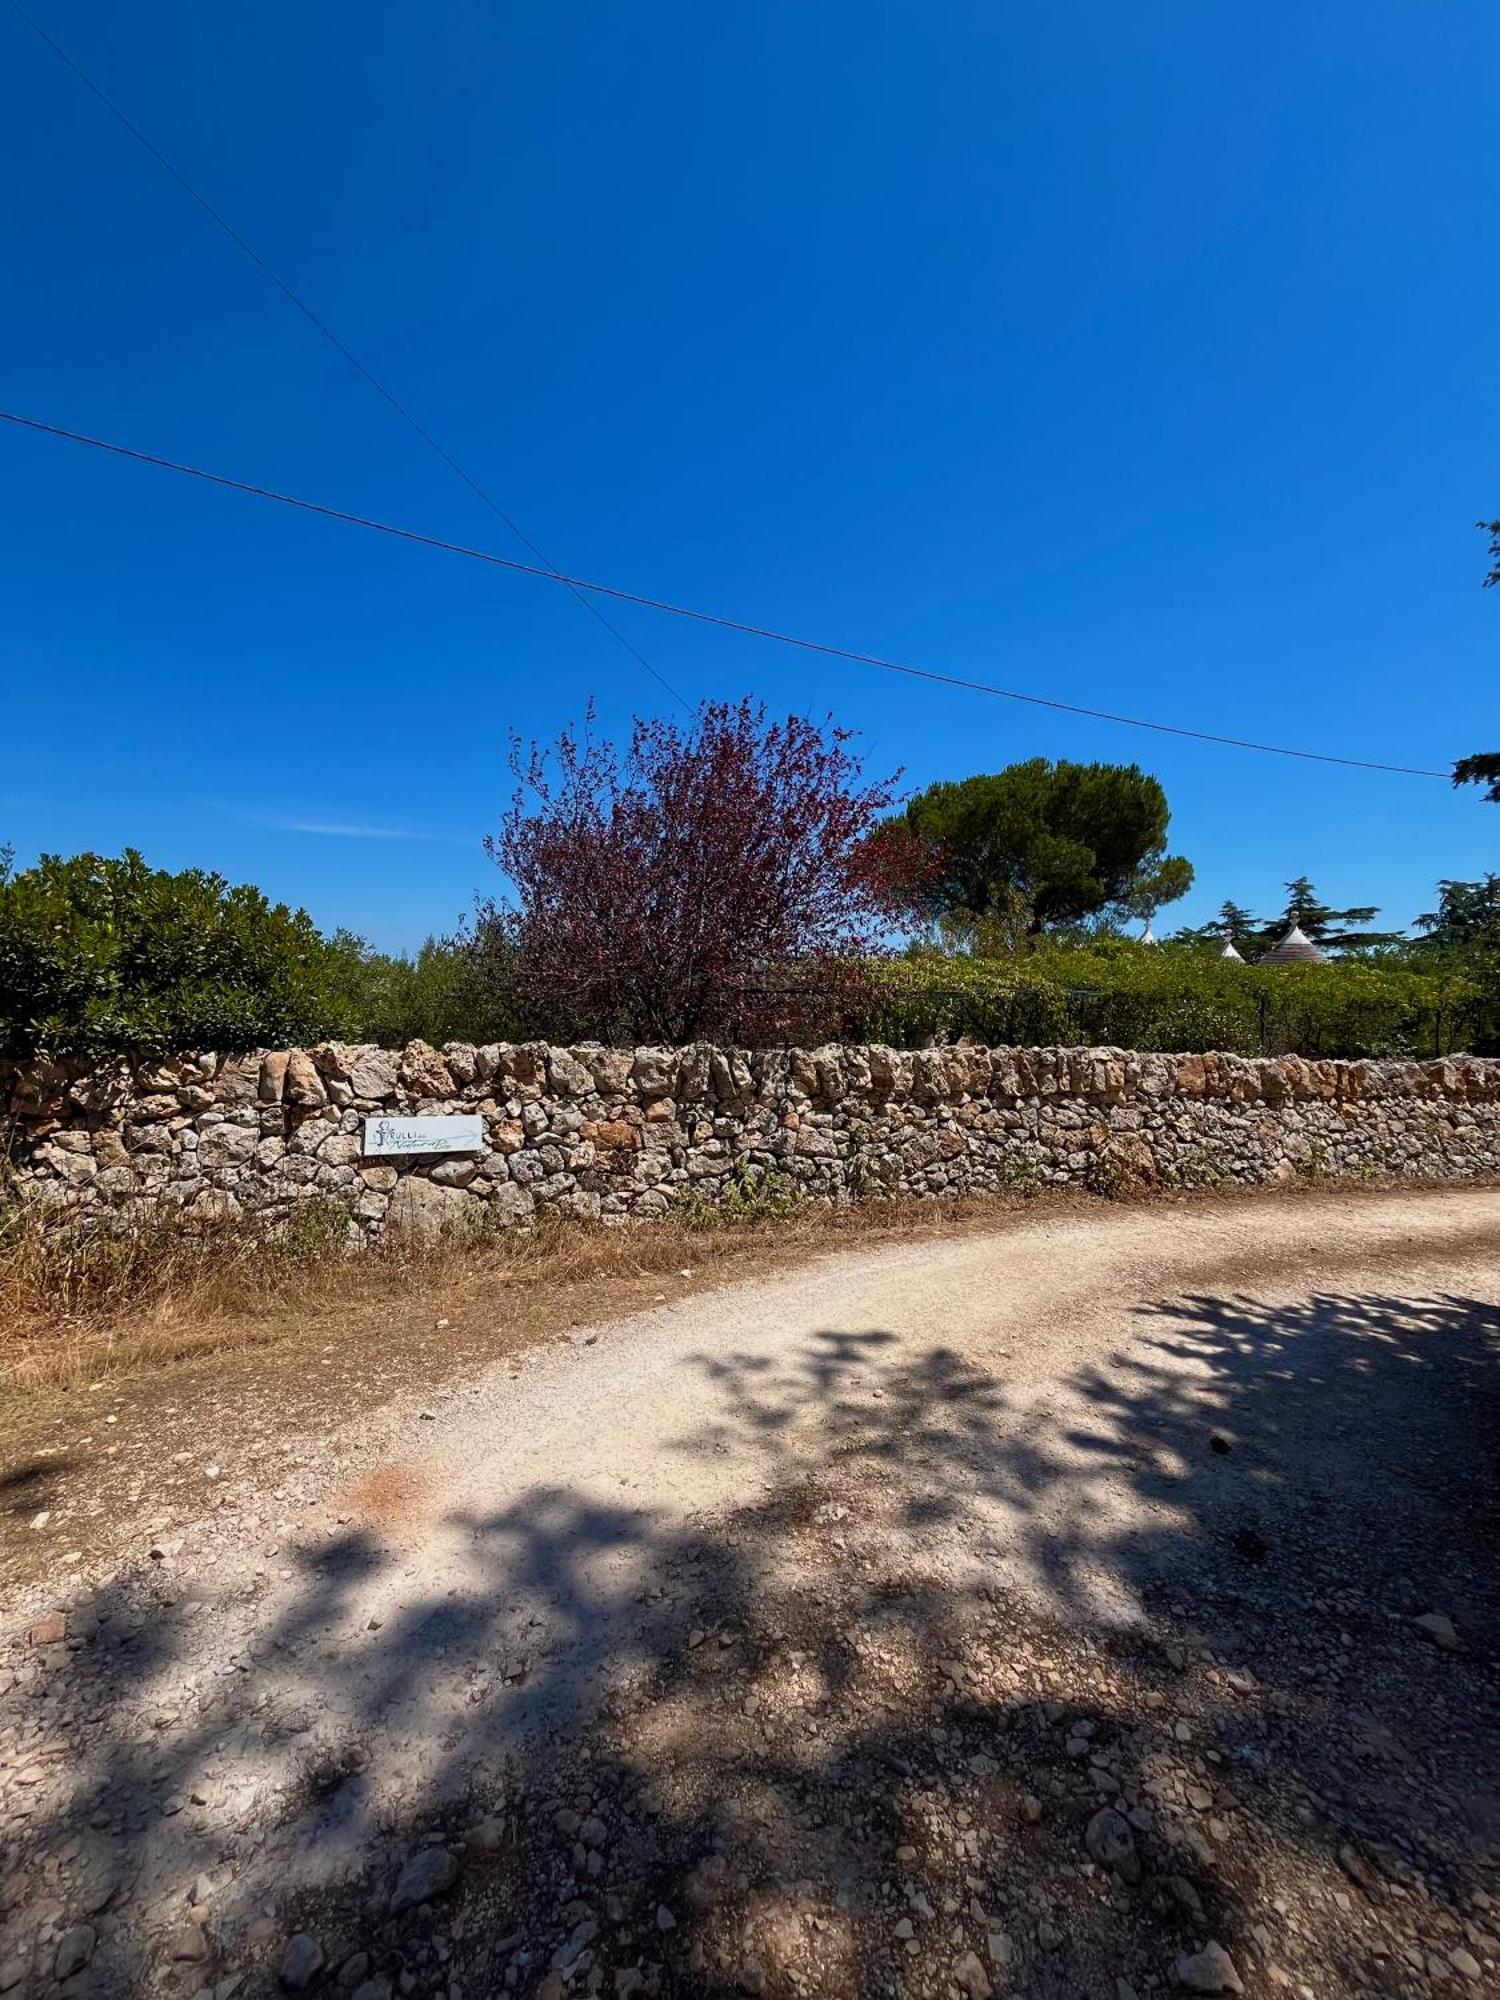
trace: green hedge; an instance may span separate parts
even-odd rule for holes
[[[1250,967],[1190,952],[1120,946],[1091,949],[1053,949],[999,961],[920,955],[874,967],[874,998],[849,1025],[856,1037],[909,1047],[962,1038],[1003,1045],[1111,1045],[1147,1051],[1221,1050],[1245,1053],[1296,1053],[1311,1057],[1428,1057],[1483,1045],[1496,1026],[1477,984],[1460,974],[1345,961],[1316,966]]]
[[[482,1043],[551,1038],[523,1011],[501,981],[486,975],[486,962],[462,940],[429,938],[412,958],[378,952],[350,933],[340,932],[332,942],[338,961],[335,984],[341,1006],[352,1023],[352,1038],[397,1048],[416,1037],[438,1047],[451,1040]]]
[[[132,850],[117,858],[44,856],[34,868],[0,876],[0,1054],[22,1058],[38,1051],[93,1060],[131,1051],[246,1048],[306,1043],[355,1025],[336,988],[337,955],[304,912],[273,904],[252,886],[231,887],[221,876],[196,870],[176,874],[151,868]]]
[[[159,872],[129,851],[118,859],[44,857],[36,867],[11,875],[0,866],[0,1056],[23,1057],[39,1051],[93,1060],[125,1052],[299,1045],[330,1037],[386,1042],[555,1038],[567,1028],[516,1001],[496,953],[476,953],[458,941],[432,941],[412,960],[377,954],[347,933],[325,940],[307,916],[207,872]],[[961,1038],[1010,1045],[1107,1044],[1144,1050],[1218,1050],[1332,1056],[1419,1057],[1500,1046],[1500,1004],[1493,990],[1459,970],[1347,959],[1319,966],[1249,967],[1186,949],[1112,941],[1082,946],[1050,944],[1012,958],[987,960],[930,953],[866,964],[855,979],[823,979],[814,998],[826,1016],[815,1035],[914,1047]]]

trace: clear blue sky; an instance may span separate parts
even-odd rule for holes
[[[51,31],[563,566],[953,672],[1210,729],[1437,767],[1500,742],[1500,592],[1485,593],[1478,515],[1500,513],[1500,281],[1492,174],[1500,108],[1500,12],[1490,0],[1222,4],[669,5],[222,7],[27,0]],[[0,428],[1,832],[19,851],[140,848],[161,865],[211,865],[393,946],[448,926],[492,873],[477,844],[506,797],[505,732],[551,735],[593,696],[611,732],[666,697],[563,593]],[[0,401],[26,412],[449,536],[524,553],[2,5]],[[1500,810],[1444,787],[1178,743],[809,659],[626,610],[628,634],[689,698],[758,692],[773,709],[830,710],[917,785],[1034,755],[1137,759],[1164,780],[1199,887],[1168,919],[1199,919],[1226,897],[1273,908],[1283,879],[1306,871],[1332,901],[1376,901],[1398,922],[1431,905],[1434,880],[1500,867]]]

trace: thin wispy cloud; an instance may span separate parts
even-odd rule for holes
[[[414,828],[380,826],[362,822],[351,822],[283,816],[257,816],[250,816],[250,823],[268,830],[308,836],[347,839],[406,841],[469,845],[472,837]]]

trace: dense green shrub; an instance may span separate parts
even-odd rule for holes
[[[232,887],[216,873],[155,871],[130,849],[121,858],[44,856],[34,868],[11,873],[0,853],[0,1055],[22,1057],[38,1052],[92,1060],[129,1052],[298,1045],[334,1037],[399,1047],[415,1037],[429,1041],[517,1039],[546,1029],[524,1017],[467,938],[430,939],[413,958],[381,953],[347,930],[325,939],[305,912],[273,904],[253,886]]]
[[[352,1023],[335,987],[336,954],[305,913],[270,903],[260,891],[196,869],[177,874],[149,868],[138,853],[130,849],[119,858],[44,856],[34,868],[0,874],[0,1053],[13,1057],[42,1052],[93,1059],[131,1050],[230,1049],[303,1042],[346,1030]]]
[[[39,1051],[91,1060],[131,1051],[303,1045],[328,1037],[383,1043],[608,1038],[616,1023],[544,1012],[520,1001],[501,937],[430,939],[413,959],[378,953],[348,931],[326,940],[307,916],[208,872],[158,872],[131,850],[118,859],[44,857],[34,868],[11,874],[0,859],[0,1056],[23,1057]],[[1405,954],[1311,966],[1251,967],[1188,948],[1147,949],[1122,939],[1048,943],[996,959],[928,952],[867,963],[817,996],[825,1012],[816,1034],[914,1047],[961,1038],[996,1044],[1109,1044],[1146,1050],[1220,1050],[1332,1056],[1422,1056],[1498,1046],[1500,994],[1474,958],[1418,945]],[[768,1016],[762,988],[804,985],[809,975],[784,965],[776,978],[764,970],[745,1021]]]
[[[493,964],[467,938],[447,939],[428,938],[414,958],[380,953],[349,932],[339,932],[332,943],[337,960],[335,986],[354,1038],[396,1048],[417,1037],[438,1047],[450,1040],[478,1042],[525,1039],[544,1032],[520,1009],[505,981],[496,976]]]
[[[1052,943],[999,959],[929,953],[866,964],[860,977],[840,980],[830,990],[811,1038],[883,1041],[906,1048],[959,1039],[1011,1045],[1106,1044],[1146,1050],[1222,1050],[1246,1053],[1298,1053],[1312,1057],[1421,1057],[1492,1046],[1500,1014],[1469,966],[1391,959],[1256,969],[1193,950],[1144,949],[1132,941],[1105,939],[1086,945]],[[494,950],[478,951],[467,941],[429,941],[415,959],[388,958],[343,935],[335,943],[344,956],[336,991],[356,1037],[398,1046],[414,1036],[431,1041],[620,1039],[620,1023],[573,1009],[566,1017],[523,1000]],[[764,988],[805,985],[795,965],[761,975]],[[752,1012],[767,1014],[763,998]]]
[[[998,961],[925,955],[892,961],[878,969],[876,999],[849,1028],[859,1037],[908,1047],[963,1038],[994,1044],[1105,1044],[1151,1051],[1218,1049],[1246,1053],[1297,1053],[1312,1057],[1424,1057],[1479,1045],[1487,1028],[1480,988],[1463,973],[1355,962],[1256,968],[1195,953],[1107,943],[1091,948],[1045,949]]]

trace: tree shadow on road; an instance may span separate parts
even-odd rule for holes
[[[62,1477],[70,1468],[70,1460],[57,1456],[35,1456],[12,1466],[0,1475],[0,1515],[10,1517],[15,1524],[43,1510]]]
[[[103,1589],[71,1612],[67,1644],[24,1649],[4,1713],[11,1767],[0,1907],[24,1979],[47,1991],[61,1931],[84,1924],[98,1934],[68,1993],[271,1991],[286,1936],[305,1927],[326,1961],[313,1983],[391,1993],[934,1994],[1115,1995],[1117,1979],[1144,1993],[1213,1937],[1251,1981],[1284,1977],[1321,1995],[1426,1990],[1450,1952],[1493,1950],[1471,1899],[1500,1857],[1500,1822],[1482,1774],[1500,1768],[1494,1477],[1500,1434],[1500,1315],[1472,1299],[1330,1294],[1287,1308],[1243,1297],[1177,1297],[1145,1308],[1129,1348],[1036,1391],[1014,1357],[987,1364],[875,1330],[811,1334],[793,1354],[705,1353],[716,1415],[675,1447],[689,1458],[754,1448],[757,1497],[713,1516],[540,1485],[503,1508],[449,1514],[444,1574],[411,1574],[399,1538],[349,1526],[267,1560],[290,1574],[219,1578],[184,1561]],[[404,1859],[437,1845],[462,1854],[457,1887],[403,1911],[390,1898]],[[1429,1610],[1453,1617],[1463,1650],[1444,1653],[1410,1623]],[[1098,1812],[1119,1814],[1105,1867]]]

